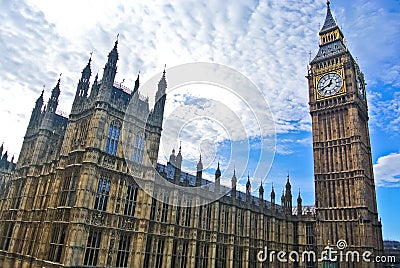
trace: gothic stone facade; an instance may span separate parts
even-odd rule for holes
[[[215,185],[211,188],[202,177],[202,164],[200,159],[195,176],[181,172],[182,153],[172,154],[167,166],[157,164],[167,85],[165,70],[158,84],[154,107],[150,109],[148,100],[139,94],[139,76],[132,91],[114,82],[118,59],[117,42],[109,54],[101,80],[96,76],[90,90],[91,59],[83,70],[78,85],[70,116],[66,118],[56,113],[60,91],[60,79],[54,88],[47,105],[43,107],[43,93],[37,100],[28,126],[15,172],[0,206],[0,267],[277,267],[318,267],[323,263],[303,262],[257,262],[256,254],[267,246],[269,251],[303,252],[310,249],[320,253],[329,240],[346,239],[354,249],[372,249],[376,253],[382,249],[381,226],[377,216],[368,131],[365,92],[362,75],[343,42],[343,36],[333,19],[328,5],[326,21],[320,33],[321,38],[320,51],[311,64],[308,75],[310,90],[310,108],[313,122],[316,198],[316,208],[303,208],[300,194],[297,199],[297,207],[292,208],[292,196],[289,178],[281,198],[281,205],[275,204],[275,193],[273,188],[268,202],[264,197],[264,190],[261,184],[258,197],[250,196],[251,184],[249,179],[244,194],[236,190],[236,175],[232,176],[232,187],[226,195],[206,205],[203,200],[215,200],[215,194],[225,189],[219,184],[221,173],[218,164]],[[160,187],[160,178],[155,177],[155,170],[173,184],[186,187],[199,186],[195,193],[187,194],[175,187]],[[122,123],[127,113],[128,104],[132,111],[128,115],[134,127],[125,133],[128,144],[121,143]],[[374,267],[373,264],[351,263],[345,267]],[[357,89],[357,80],[360,75],[361,80]]]

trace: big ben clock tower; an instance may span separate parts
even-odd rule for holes
[[[366,97],[364,76],[345,44],[343,34],[332,15],[328,0],[326,19],[319,33],[319,51],[311,62],[308,74],[310,111],[312,119],[314,166],[315,196],[317,221],[316,226],[317,245],[319,252],[329,242],[333,244],[340,240],[346,240],[348,250],[357,250],[360,254],[360,259],[363,252],[370,251],[375,255],[381,254],[383,250],[381,224],[378,217],[368,124],[368,110]],[[345,267],[376,267],[373,264],[361,261],[348,263]]]

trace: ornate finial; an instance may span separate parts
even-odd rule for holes
[[[116,41],[118,42],[119,36],[119,32],[117,35]]]
[[[59,74],[59,79],[61,79],[62,73]]]
[[[326,3],[329,9],[330,3],[330,1],[328,0]]]
[[[163,72],[164,76],[166,72],[166,64],[164,64],[164,68]]]

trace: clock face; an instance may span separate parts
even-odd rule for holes
[[[324,75],[318,82],[317,88],[319,93],[324,96],[331,96],[338,92],[342,85],[343,84],[341,76],[336,73],[331,73]]]

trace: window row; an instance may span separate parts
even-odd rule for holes
[[[121,124],[117,121],[113,121],[110,125],[108,131],[106,144],[105,148],[105,152],[112,155],[116,155],[119,143],[120,136],[121,132]],[[133,148],[131,156],[131,160],[136,163],[141,164],[143,160],[143,158],[145,147],[145,137],[144,133],[139,133],[134,136],[133,144]]]

